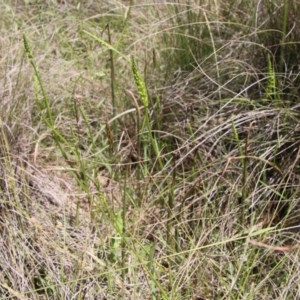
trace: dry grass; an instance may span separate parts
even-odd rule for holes
[[[0,299],[295,299],[299,297],[299,146],[298,70],[294,62],[298,57],[297,1],[152,1],[89,1],[79,4],[72,1],[21,1],[0,1],[2,16],[0,23],[1,38],[0,70],[1,74],[0,157]],[[23,35],[29,44],[25,50]]]

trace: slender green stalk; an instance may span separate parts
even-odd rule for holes
[[[242,189],[241,204],[243,204],[244,205],[248,195],[247,186],[247,173],[248,155],[247,153],[248,149],[248,142],[246,139],[245,148],[246,153],[245,154],[242,148],[241,143],[237,129],[233,120],[232,121],[232,127],[234,135],[235,140],[237,143],[239,151],[241,157],[243,157],[242,162]]]
[[[127,243],[126,232],[127,221],[126,219],[127,211],[126,192],[127,188],[128,168],[127,168],[125,172],[124,184],[122,198],[122,230],[121,249],[121,257],[122,273],[122,277],[124,286],[125,286],[126,274],[128,270],[125,268],[126,264],[126,241]]]
[[[116,81],[115,76],[115,72],[114,55],[114,51],[111,49],[109,49],[110,57],[110,68],[111,74],[110,72],[111,77],[111,81],[110,79],[111,85],[111,95],[112,101],[113,117],[117,116],[116,115],[116,100],[115,91],[116,87],[115,82]],[[109,44],[112,45],[112,39],[110,30],[110,26],[108,23],[107,27],[108,37]],[[114,126],[114,134],[116,134],[116,129]]]
[[[268,53],[267,60],[268,70],[267,77],[267,81],[266,94],[267,98],[271,99],[272,100],[276,100],[276,76],[272,61],[271,62],[271,57]]]
[[[285,69],[285,65],[286,49],[285,43],[287,32],[288,13],[288,10],[289,0],[284,0],[283,9],[282,29],[282,35],[280,51],[280,72],[283,73]]]
[[[220,73],[218,60],[216,47],[215,45],[215,41],[213,36],[213,32],[210,26],[210,22],[209,21],[206,13],[204,11],[203,13],[205,18],[206,26],[207,26],[210,38],[213,51],[213,56],[214,56],[216,72],[218,81],[220,81]],[[219,88],[219,100],[221,100],[221,92]]]
[[[87,34],[102,45],[113,51],[120,56],[130,63],[132,71],[133,76],[141,102],[144,109],[144,114],[143,123],[141,128],[141,132],[145,132],[147,137],[145,143],[146,149],[148,149],[148,137],[155,155],[158,161],[160,168],[163,169],[164,165],[161,158],[160,151],[159,147],[157,142],[153,136],[150,122],[149,109],[148,111],[149,100],[148,93],[145,82],[139,72],[133,56],[132,56],[130,60],[127,57],[114,47],[108,43],[92,34],[86,31],[83,31]]]
[[[23,34],[23,38],[24,48],[30,63],[32,65],[34,72],[34,80],[36,88],[37,89],[41,89],[40,90],[42,94],[42,98],[40,101],[38,95],[36,95],[36,100],[44,121],[47,125],[48,127],[52,129],[55,134],[56,138],[61,138],[58,132],[55,131],[53,117],[52,119],[52,114],[48,97],[47,96],[37,67],[34,61],[32,52],[31,51],[29,44],[26,38],[25,34]],[[46,111],[46,116],[45,118],[43,112],[44,108]],[[36,94],[38,94],[38,91],[36,90]]]

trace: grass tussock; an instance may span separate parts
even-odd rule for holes
[[[295,299],[299,298],[299,222],[300,218],[299,187],[299,81],[298,62],[299,50],[298,1],[152,1],[91,1],[87,3],[71,1],[0,1],[2,16],[0,21],[1,39],[0,69],[1,73],[0,154],[0,299]]]

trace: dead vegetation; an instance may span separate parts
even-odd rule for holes
[[[0,298],[7,299],[288,299],[299,297],[299,211],[298,71],[293,61],[298,57],[297,1],[176,1],[172,2],[96,1],[81,2],[69,1],[0,1],[0,8],[3,13],[0,23],[0,65],[1,79],[0,104],[0,234]],[[147,106],[142,88],[147,87]]]

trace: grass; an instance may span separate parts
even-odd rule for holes
[[[2,52],[0,56],[1,81],[0,146],[0,226],[2,239],[0,243],[0,299],[295,299],[299,298],[299,155],[298,34],[298,1],[180,1],[90,1],[86,4],[69,1],[22,2],[0,1],[0,7],[3,15],[0,22]]]

